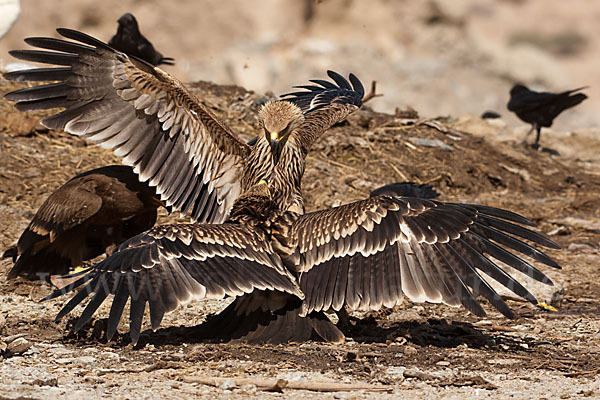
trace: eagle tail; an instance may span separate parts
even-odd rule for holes
[[[323,312],[313,312],[304,317],[300,316],[302,303],[299,299],[289,296],[284,306],[274,311],[264,307],[265,303],[263,297],[265,292],[258,291],[237,298],[222,312],[208,319],[200,328],[199,335],[201,339],[213,339],[233,343],[263,343],[276,344],[294,342],[304,342],[308,340],[316,340],[341,343],[345,340],[345,336]],[[262,302],[262,306],[256,305]]]

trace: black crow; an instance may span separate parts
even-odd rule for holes
[[[527,134],[525,140],[534,129],[537,133],[534,147],[539,148],[540,131],[542,127],[550,127],[555,119],[561,112],[578,104],[587,98],[584,93],[575,93],[587,87],[583,87],[559,93],[539,92],[532,91],[523,85],[517,84],[510,90],[510,99],[507,105],[508,110],[514,112],[521,120],[532,124],[532,127]]]
[[[168,65],[174,65],[174,59],[169,57],[165,57],[153,47],[153,46],[140,32],[137,21],[132,14],[127,13],[119,18],[118,23],[119,24],[117,32],[111,39],[108,44],[112,47],[129,55],[133,55],[146,61],[155,66],[163,64]]]

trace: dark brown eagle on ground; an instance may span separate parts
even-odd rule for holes
[[[17,245],[5,251],[4,257],[13,257],[15,264],[8,274],[9,279],[22,276],[32,279],[41,279],[46,280],[52,275],[64,275],[83,262],[110,251],[125,240],[149,229],[155,224],[157,217],[157,209],[160,205],[153,188],[139,182],[131,167],[114,165],[91,170],[77,175],[51,194],[38,210],[27,228],[19,239]]]
[[[115,151],[138,175],[140,180],[151,184],[165,203],[193,216],[195,223],[157,226],[122,243],[108,258],[86,271],[76,283],[50,297],[82,287],[57,315],[60,319],[87,298],[91,298],[74,328],[80,330],[110,294],[114,295],[108,321],[107,337],[113,336],[126,304],[130,300],[130,334],[135,343],[139,338],[144,311],[148,304],[152,329],[156,329],[165,314],[194,299],[236,296],[236,300],[219,316],[207,323],[209,335],[260,342],[300,341],[314,336],[335,342],[345,338],[323,312],[346,307],[370,311],[399,304],[405,295],[415,301],[441,302],[453,306],[462,305],[480,317],[486,314],[475,297],[481,295],[508,318],[513,312],[481,276],[481,272],[533,303],[536,299],[493,260],[498,260],[549,285],[551,281],[522,256],[556,267],[552,259],[525,241],[555,249],[557,245],[526,227],[534,224],[519,215],[492,207],[440,202],[432,199],[399,196],[390,188],[370,198],[333,208],[305,214],[301,186],[306,156],[314,142],[330,127],[361,107],[364,88],[352,73],[348,81],[335,72],[327,72],[332,81],[315,80],[279,101],[266,103],[259,113],[261,130],[253,147],[242,142],[179,82],[161,70],[132,58],[89,36],[73,30],[59,29],[59,34],[74,41],[45,38],[25,39],[28,44],[53,51],[24,50],[10,52],[19,59],[63,65],[59,67],[11,72],[4,77],[12,80],[57,82],[16,91],[6,95],[21,111],[61,107],[65,110],[42,121],[48,127],[87,138]]]

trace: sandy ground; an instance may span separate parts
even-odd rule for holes
[[[564,268],[559,271],[539,266],[556,283],[552,288],[524,280],[539,299],[555,305],[557,312],[549,312],[509,296],[507,300],[517,317],[508,321],[484,302],[489,316],[480,320],[461,308],[407,302],[391,310],[365,314],[354,312],[347,341],[342,346],[316,342],[271,346],[201,343],[193,337],[193,327],[225,306],[227,302],[194,302],[165,317],[161,328],[153,333],[147,324],[137,347],[130,345],[125,324],[114,342],[108,342],[102,337],[108,308],[103,305],[90,324],[78,336],[70,333],[71,320],[52,321],[66,298],[39,303],[49,287],[3,278],[11,265],[10,259],[0,259],[0,398],[228,398],[420,398],[567,399],[600,397],[600,285],[598,278],[600,223],[600,142],[597,131],[573,135],[552,131],[544,131],[544,144],[561,152],[561,158],[534,151],[520,143],[524,132],[507,128],[503,121],[486,122],[475,117],[429,121],[415,119],[408,113],[395,115],[376,113],[367,107],[324,136],[310,153],[303,187],[310,210],[366,197],[371,189],[385,183],[406,180],[432,184],[448,200],[480,203],[507,208],[529,217],[539,225],[539,230],[563,247],[549,252]],[[43,199],[77,172],[119,161],[110,153],[63,133],[44,130],[38,124],[40,115],[18,113],[4,99],[0,104],[0,249],[14,243]],[[245,140],[253,136],[257,127],[256,110],[266,96],[232,86],[219,86],[200,82],[192,86],[201,98]],[[366,389],[328,393],[283,388],[283,393],[262,391],[257,387],[262,378],[274,378],[321,387],[319,382],[360,383],[384,388],[385,392],[371,392]],[[208,377],[226,378],[214,386],[193,382]],[[439,147],[421,147],[419,139],[438,140]],[[0,95],[15,87],[0,80]],[[249,378],[251,383],[236,385],[236,378]],[[174,216],[161,215],[161,221],[173,220]]]

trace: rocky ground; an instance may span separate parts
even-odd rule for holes
[[[159,331],[146,330],[135,348],[129,342],[125,324],[116,340],[108,342],[102,337],[107,309],[104,305],[81,335],[70,334],[71,321],[52,321],[65,299],[39,302],[50,288],[24,281],[8,281],[4,278],[12,262],[0,259],[0,398],[73,398],[92,397],[135,398],[324,398],[495,398],[600,398],[600,283],[598,275],[600,224],[600,142],[598,132],[564,133],[544,131],[542,144],[560,151],[561,158],[538,152],[520,143],[524,132],[507,128],[501,120],[488,122],[475,118],[425,120],[410,110],[393,115],[376,113],[366,107],[321,139],[309,156],[303,187],[311,210],[362,198],[380,184],[406,180],[432,184],[446,200],[487,204],[507,208],[529,217],[563,249],[549,252],[564,268],[558,271],[540,266],[555,282],[554,288],[522,280],[541,299],[559,310],[549,312],[505,294],[517,318],[509,321],[487,305],[488,317],[480,320],[461,308],[406,302],[395,309],[366,314],[355,312],[347,341],[341,346],[315,342],[272,346],[203,343],[193,338],[193,327],[225,306],[225,302],[194,302],[165,317]],[[110,153],[64,133],[45,130],[38,123],[41,113],[22,114],[0,99],[0,249],[14,243],[38,207],[52,191],[78,172],[119,161]],[[201,98],[245,140],[255,135],[257,108],[266,97],[234,86],[220,86],[201,82],[191,85]],[[16,87],[0,80],[0,95]],[[321,392],[329,383],[336,384],[338,392]],[[161,215],[162,223],[176,217]]]

